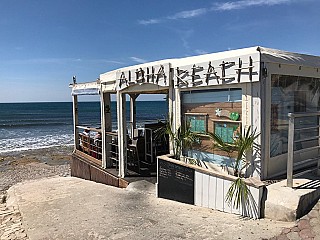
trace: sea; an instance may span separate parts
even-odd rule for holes
[[[38,102],[36,103],[0,103],[0,154],[11,152],[15,152],[33,149],[47,148],[57,146],[65,146],[73,144],[73,125],[72,102]],[[137,101],[136,110],[137,126],[142,128],[145,123],[158,121],[167,118],[168,110],[168,105],[166,101]],[[79,125],[98,128],[100,126],[100,102],[78,102],[79,121]],[[113,130],[117,130],[116,102],[112,102],[111,106],[112,126]],[[127,102],[127,122],[129,122],[129,102]]]

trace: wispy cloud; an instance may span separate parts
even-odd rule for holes
[[[150,19],[146,20],[139,20],[138,23],[143,25],[156,24],[160,23],[164,20],[158,19]]]
[[[272,6],[296,2],[298,0],[241,0],[239,1],[230,1],[218,3],[214,3],[206,8],[200,8],[191,10],[181,11],[169,16],[158,18],[139,20],[138,23],[144,25],[158,24],[164,22],[171,20],[186,19],[198,17],[206,14],[213,11],[228,11],[235,10],[244,9],[252,7],[267,6]]]
[[[197,17],[203,15],[207,13],[209,9],[203,8],[200,8],[196,9],[178,12],[172,15],[160,18],[155,19],[139,20],[138,23],[144,25],[156,24],[164,22],[170,20],[185,19]]]
[[[239,1],[233,1],[222,3],[218,3],[214,4],[211,10],[226,11],[234,10],[243,9],[256,6],[270,6],[283,4],[292,2],[295,0],[243,0]]]
[[[194,30],[193,29],[189,29],[187,30],[176,30],[176,31],[180,38],[182,42],[184,48],[188,50],[190,50],[191,49],[189,43],[189,39],[193,36],[194,32]]]
[[[209,53],[208,52],[201,49],[195,49],[194,51],[195,53],[200,55],[205,54]]]
[[[147,60],[137,57],[130,57],[131,60],[138,63],[143,63],[147,62]]]
[[[207,9],[203,8],[198,8],[200,9],[196,9],[187,11],[182,11],[175,14],[171,16],[168,16],[167,19],[173,20],[180,19],[184,19],[191,18],[203,15],[207,13]]]

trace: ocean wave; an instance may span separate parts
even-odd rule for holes
[[[2,153],[15,152],[23,151],[33,149],[38,149],[51,147],[56,146],[61,146],[72,145],[73,143],[73,134],[63,134],[61,135],[47,135],[35,137],[11,138],[13,139],[1,139],[0,142],[0,154]]]

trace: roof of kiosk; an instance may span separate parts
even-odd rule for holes
[[[316,56],[303,54],[295,53],[279,50],[267,48],[260,47],[256,47],[257,50],[261,52],[261,61],[267,62],[271,62],[287,64],[294,65],[312,67],[319,68],[320,66],[320,56]]]
[[[164,66],[165,72],[167,74],[170,68],[178,69],[177,68],[189,67],[195,64],[202,66],[206,65],[210,62],[217,64],[221,63],[222,61],[226,62],[230,61],[237,62],[239,58],[244,59],[244,65],[248,63],[248,59],[252,57],[254,65],[260,62],[267,62],[303,66],[316,68],[320,68],[320,57],[310,55],[295,53],[279,50],[255,46],[253,47],[201,55],[182,58],[171,59],[167,59],[139,64],[113,70],[100,75],[100,80],[94,82],[77,84],[73,86],[73,92],[84,94],[95,94],[96,89],[100,89],[98,85],[101,83],[101,90],[104,92],[116,92],[119,88],[118,82],[122,75],[120,74],[125,74],[135,76],[140,69],[155,68],[155,74],[159,70],[160,66]],[[151,92],[164,90],[168,84],[160,83],[157,90],[153,87],[156,84],[144,83],[144,87],[146,90]],[[137,86],[125,86],[123,89],[129,88],[138,91]],[[89,89],[93,90],[88,92]]]
[[[129,66],[104,73],[100,75],[100,79],[102,83],[109,81],[116,81],[116,73],[118,72],[132,70],[161,64],[170,63],[172,68],[174,68],[192,64],[211,61],[216,60],[225,60],[229,58],[234,58],[242,56],[251,55],[257,54],[261,56],[260,61],[280,63],[287,64],[292,64],[302,66],[316,67],[320,67],[320,56],[315,56],[289,52],[280,50],[256,46],[247,48],[232,50],[220,52],[201,55],[182,58],[170,59],[161,60],[142,64]]]

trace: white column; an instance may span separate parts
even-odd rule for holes
[[[73,117],[74,133],[74,150],[77,149],[79,149],[79,131],[77,127],[78,125],[78,100],[77,95],[73,95]]]
[[[175,90],[175,118],[174,116],[175,122],[175,129],[177,129],[180,125],[181,127],[181,99],[180,90],[181,89],[177,88]]]
[[[110,136],[106,136],[106,132],[110,132],[112,131],[111,110],[111,102],[110,93],[101,93],[101,125],[102,145],[102,167],[105,168],[110,167],[112,166],[112,162],[110,158],[110,146],[111,138]]]
[[[138,94],[130,94],[130,119],[131,127],[130,125],[131,131],[131,137],[133,140],[134,136],[134,129],[136,129],[136,98],[140,95]]]
[[[173,86],[169,88],[168,97],[168,121],[173,121],[172,123],[172,127],[174,127],[174,123],[175,109],[174,105],[175,103],[175,91],[174,86]],[[171,143],[172,143],[171,139],[170,138],[169,145],[170,154],[173,154],[173,147]]]
[[[119,157],[119,174],[117,174],[121,177],[124,177],[126,173],[127,167],[127,146],[126,125],[126,99],[125,94],[122,93],[118,91],[117,94],[117,111],[118,131],[118,137]]]

